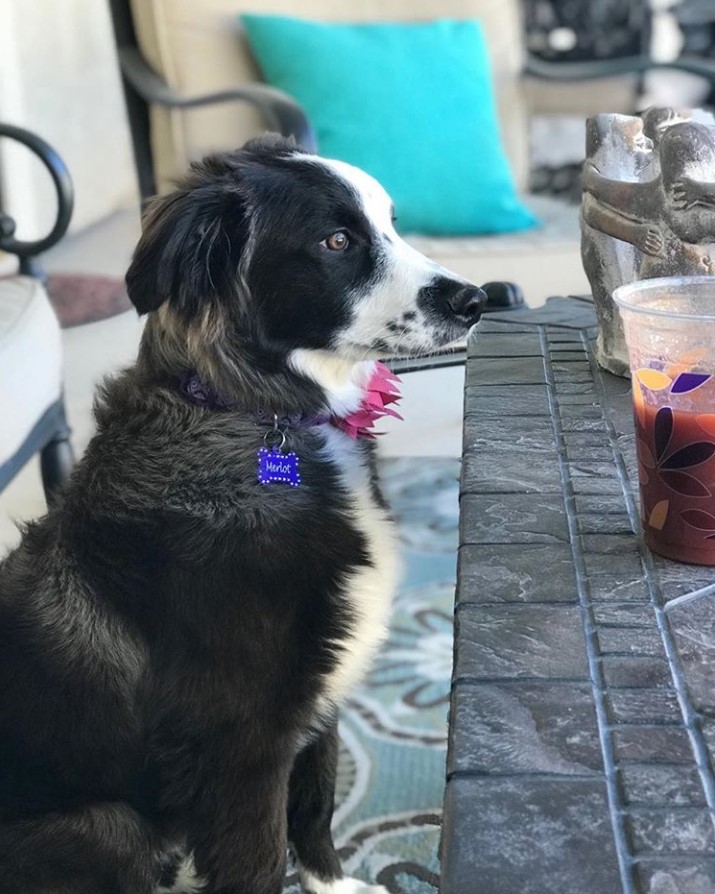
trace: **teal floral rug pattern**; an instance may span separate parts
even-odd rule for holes
[[[340,718],[341,750],[334,828],[335,839],[346,874],[384,885],[391,894],[435,894],[439,880],[438,854],[447,742],[447,717],[452,660],[452,620],[458,535],[458,459],[403,458],[381,461],[381,484],[398,525],[403,559],[403,580],[394,603],[389,637],[364,685],[353,696]],[[285,894],[300,892],[296,873],[290,873]]]

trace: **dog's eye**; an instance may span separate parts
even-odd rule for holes
[[[344,251],[349,246],[350,242],[349,238],[346,232],[342,231],[338,231],[321,242],[321,245],[331,251]]]

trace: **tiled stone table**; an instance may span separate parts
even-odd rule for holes
[[[444,826],[442,894],[715,894],[715,569],[675,564],[651,555],[642,545],[639,531],[633,426],[628,382],[600,371],[589,352],[595,319],[589,302],[554,298],[542,309],[488,315],[470,342],[467,367],[455,658]]]

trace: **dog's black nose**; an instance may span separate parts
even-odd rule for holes
[[[454,315],[463,322],[470,325],[476,322],[485,309],[487,302],[487,295],[482,289],[475,286],[468,285],[461,287],[446,300]]]

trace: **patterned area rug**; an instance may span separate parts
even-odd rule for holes
[[[402,584],[395,602],[389,638],[364,686],[355,694],[342,716],[340,729],[342,744],[334,827],[335,839],[347,875],[382,884],[393,894],[435,894],[439,879],[438,849],[445,774],[447,714],[452,661],[452,618],[457,544],[459,460],[447,459],[385,459],[381,466],[382,486],[399,526],[404,566]],[[300,891],[296,873],[290,874],[285,892],[296,894]]]

